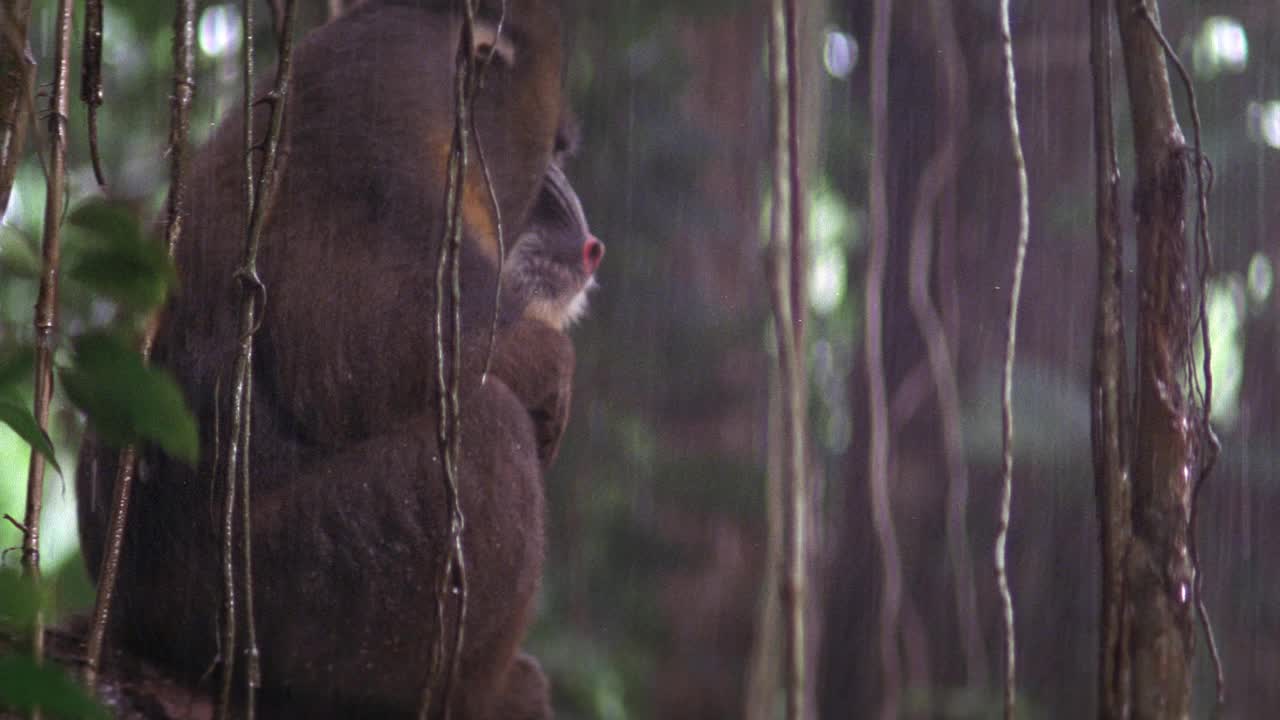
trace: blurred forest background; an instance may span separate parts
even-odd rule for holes
[[[772,339],[761,251],[767,220],[769,125],[765,53],[766,3],[756,0],[580,0],[570,3],[567,89],[582,124],[583,148],[569,169],[595,231],[609,245],[590,317],[574,332],[578,355],[574,414],[560,459],[547,478],[552,535],[539,617],[529,644],[553,679],[560,718],[772,718],[751,696],[752,656],[778,652],[757,628],[766,593],[766,480]],[[998,384],[1016,227],[1016,187],[1006,128],[996,4],[977,0],[912,0],[895,4],[889,72],[889,268],[883,312],[892,422],[891,492],[905,582],[901,636],[906,717],[993,718],[999,704],[998,617],[992,562],[1000,449]],[[1020,114],[1032,196],[1032,222],[1015,389],[1018,435],[1010,567],[1018,624],[1021,708],[1027,718],[1084,718],[1095,712],[1100,559],[1090,449],[1088,382],[1096,282],[1088,3],[1034,3],[1012,3]],[[1280,702],[1280,453],[1280,296],[1274,287],[1280,248],[1280,7],[1272,0],[1176,1],[1161,3],[1165,31],[1194,78],[1216,180],[1210,206],[1216,266],[1207,295],[1222,459],[1203,495],[1199,533],[1206,594],[1227,674],[1230,718],[1265,718]],[[812,426],[813,697],[822,718],[867,717],[880,699],[877,608],[882,575],[868,504],[863,349],[870,3],[847,0],[810,0],[801,19],[802,145],[810,231],[809,410]],[[110,194],[152,217],[165,193],[172,8],[152,0],[114,0],[106,5],[106,100],[99,129]],[[43,194],[41,166],[33,153],[21,168],[0,236],[0,346],[31,339]],[[51,429],[64,473],[47,478],[43,564],[57,581],[59,617],[86,610],[93,597],[78,553],[70,482],[83,420],[60,400]],[[193,141],[202,143],[238,93],[239,10],[233,4],[203,4]],[[933,263],[924,267],[956,372],[959,408],[943,413],[909,295],[913,236],[932,248]],[[29,449],[0,427],[0,511],[20,518]],[[69,206],[98,193],[89,164],[83,104],[72,102]],[[61,303],[64,336],[105,321],[112,308],[67,285]],[[52,0],[35,0],[31,33],[41,84],[50,81],[54,17]],[[1123,205],[1127,210],[1133,164],[1119,56],[1115,57]],[[931,158],[948,141],[958,148],[931,207],[922,184]],[[1200,642],[1196,700],[1208,708],[1213,677]],[[304,3],[304,28],[324,21],[326,4]],[[951,563],[965,547],[972,560],[972,585]],[[0,547],[20,545],[18,531],[0,522]],[[964,431],[949,448],[948,422]],[[1126,291],[1133,295],[1131,246]],[[263,32],[263,59],[275,53]]]

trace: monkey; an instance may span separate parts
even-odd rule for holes
[[[368,0],[298,44],[279,156],[279,186],[272,198],[257,267],[266,290],[253,359],[255,387],[247,418],[251,425],[253,592],[264,717],[410,717],[416,713],[437,635],[434,582],[443,561],[448,522],[437,443],[434,274],[445,225],[445,171],[453,129],[452,77],[460,23],[451,2]],[[458,720],[538,720],[551,717],[547,682],[534,658],[519,651],[541,574],[544,541],[542,473],[554,458],[567,416],[575,354],[565,331],[578,315],[603,253],[559,164],[558,129],[563,125],[559,13],[550,0],[481,2],[478,46],[494,56],[473,107],[497,201],[490,207],[484,171],[474,162],[463,182],[462,323],[460,492],[468,573],[468,618],[452,717]],[[224,397],[239,337],[233,310],[240,288],[235,281],[242,241],[242,120],[231,117],[194,158],[186,235],[176,256],[182,283],[164,313],[152,361],[174,373],[201,425],[201,460],[192,469],[151,447],[142,452],[110,631],[125,646],[196,683],[218,657],[216,624],[223,592],[220,567],[221,456],[229,431]],[[116,452],[88,436],[77,472],[81,542],[90,573],[97,580],[115,475]],[[518,233],[500,269],[496,217]],[[498,317],[491,372],[485,376],[489,326]],[[260,106],[253,121],[260,137],[269,109]]]

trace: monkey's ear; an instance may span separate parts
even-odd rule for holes
[[[555,163],[563,169],[568,160],[577,155],[581,142],[581,128],[579,120],[575,114],[566,109],[562,115],[556,132],[553,156]]]
[[[510,38],[499,32],[500,26],[484,19],[477,19],[474,28],[474,45],[476,56],[482,63],[496,62],[509,68],[514,66],[516,59],[516,50],[515,45]]]

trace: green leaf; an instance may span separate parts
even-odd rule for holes
[[[34,348],[27,345],[0,355],[0,391],[10,388],[32,379],[34,370],[35,356]]]
[[[67,218],[68,224],[84,229],[109,242],[125,242],[137,240],[141,235],[140,224],[134,214],[124,206],[99,198],[88,200],[77,207]]]
[[[0,268],[6,276],[30,279],[38,279],[41,270],[42,262],[39,254],[30,238],[12,226],[0,224]]]
[[[165,371],[145,366],[139,354],[117,338],[106,334],[90,334],[77,339],[74,366],[60,371],[63,387],[76,406],[85,411],[99,437],[109,444],[121,446],[143,440],[153,442],[170,455],[193,466],[197,463],[199,446],[197,426],[175,381]]]
[[[147,310],[163,303],[168,291],[177,281],[176,271],[162,246],[145,236],[137,219],[131,212],[121,206],[103,201],[91,201],[78,208],[68,219],[69,224],[80,228],[88,234],[87,245],[69,268],[69,276],[94,291],[135,309]]]
[[[136,310],[147,310],[158,306],[164,302],[169,284],[149,266],[128,254],[109,251],[89,250],[69,269],[69,276],[95,292]]]
[[[49,595],[47,586],[23,577],[19,572],[13,569],[0,570],[0,619],[6,627],[25,629],[32,625],[39,610],[49,604]]]
[[[60,475],[62,471],[56,460],[54,447],[47,433],[40,428],[32,412],[23,407],[0,398],[0,423],[8,426],[21,438],[40,453],[54,468]]]
[[[7,706],[20,711],[26,711],[39,706],[53,716],[70,719],[99,720],[111,720],[108,711],[89,696],[85,689],[62,669],[55,665],[36,665],[30,657],[16,655],[0,656],[0,706]]]

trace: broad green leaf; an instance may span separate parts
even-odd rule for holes
[[[92,290],[135,309],[150,309],[163,303],[169,288],[176,283],[176,272],[163,247],[145,236],[136,218],[125,208],[103,201],[93,201],[83,205],[70,215],[68,222],[87,233],[86,246],[69,268],[69,276]]]
[[[96,432],[108,444],[121,446],[141,440],[152,442],[174,457],[195,466],[198,456],[198,439],[197,426],[175,381],[165,371],[145,366],[139,354],[117,338],[106,334],[90,334],[76,340],[74,366],[60,370],[64,389],[75,404],[87,414]]]
[[[54,447],[47,433],[40,428],[32,412],[25,407],[0,398],[0,423],[9,427],[21,438],[40,453],[54,468],[60,475],[62,471],[56,460]]]
[[[79,720],[109,720],[111,716],[107,710],[90,697],[84,688],[59,667],[51,664],[37,665],[28,656],[8,655],[0,657],[0,705],[23,711],[38,707],[55,717]]]

